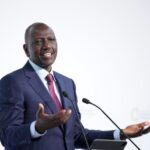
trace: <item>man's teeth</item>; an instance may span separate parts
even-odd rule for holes
[[[50,58],[51,54],[52,53],[43,53],[45,54],[43,55],[48,57],[49,56]]]

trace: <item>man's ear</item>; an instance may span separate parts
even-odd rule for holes
[[[23,48],[27,57],[30,57],[29,50],[28,52],[27,44],[25,44],[24,43]]]

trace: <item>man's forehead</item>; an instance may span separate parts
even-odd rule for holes
[[[43,36],[47,35],[51,36],[55,36],[54,32],[53,31],[50,27],[46,26],[40,26],[36,27],[33,27],[30,31],[31,36],[35,36],[39,35]]]
[[[45,24],[37,24],[39,25],[35,25],[31,27],[30,31],[33,32],[41,31],[48,30],[46,31],[50,30],[48,31],[53,32],[52,28],[51,28]]]

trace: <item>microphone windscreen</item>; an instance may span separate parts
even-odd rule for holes
[[[68,95],[66,91],[63,91],[62,93],[64,97],[68,98]]]
[[[90,102],[88,99],[84,98],[83,97],[82,102],[83,102],[87,104],[91,103]]]

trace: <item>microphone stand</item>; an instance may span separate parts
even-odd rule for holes
[[[93,103],[88,100],[89,99],[83,98],[82,101],[83,102],[87,104],[90,104],[94,106],[100,110],[113,124],[120,130],[120,133],[124,135],[138,150],[141,150],[131,139],[130,137],[126,135],[118,125],[106,114],[100,107]]]
[[[73,108],[77,117],[78,121],[80,125],[80,126],[84,139],[86,145],[88,150],[91,150],[88,143],[85,133],[84,128],[80,120],[80,118],[78,114],[77,110],[73,102],[66,92],[64,91],[62,92],[64,97],[65,97],[69,100],[71,101]]]

